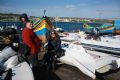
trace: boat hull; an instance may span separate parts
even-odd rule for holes
[[[96,75],[95,72],[102,73],[109,72],[107,71],[114,70],[120,67],[120,58],[117,56],[115,56],[111,54],[101,53],[103,52],[91,51],[89,49],[89,51],[84,48],[83,47],[83,46],[75,42],[76,43],[72,42],[66,42],[62,41],[62,45],[63,44],[66,46],[61,47],[64,49],[65,49],[66,53],[65,51],[65,56],[62,57],[57,60],[61,61],[63,63],[74,66],[78,68],[80,70],[85,74],[94,79],[95,79]],[[65,44],[69,44],[67,46]]]
[[[97,50],[104,51],[112,53],[120,54],[120,48],[119,43],[115,43],[107,41],[101,41],[91,40],[83,39],[82,38],[81,43],[83,46],[83,47]]]

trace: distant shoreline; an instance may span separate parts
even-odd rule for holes
[[[114,20],[110,19],[104,19],[90,18],[86,18],[72,17],[47,17],[49,18],[51,22],[100,22],[113,23]],[[4,22],[3,21],[15,22],[19,21],[19,18],[20,14],[6,13],[0,13],[0,21]],[[39,18],[35,16],[30,16],[29,18],[31,19],[35,18]]]

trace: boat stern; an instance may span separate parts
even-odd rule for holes
[[[103,73],[107,72],[111,70],[115,70],[119,68],[120,66],[120,59],[116,60],[112,60],[112,62],[111,63],[101,67],[95,70],[99,73]]]

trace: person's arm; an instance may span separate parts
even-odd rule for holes
[[[41,47],[42,46],[42,42],[35,34],[35,42],[37,46],[37,47]]]
[[[55,50],[56,51],[59,49],[61,49],[61,41],[59,37],[57,39]]]

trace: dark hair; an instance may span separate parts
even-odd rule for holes
[[[20,21],[22,18],[26,18],[25,19],[27,23],[29,21],[28,17],[26,13],[22,14],[19,18]]]
[[[53,33],[57,34],[55,30],[51,30],[50,33],[50,35]]]
[[[56,35],[57,38],[59,36],[58,33],[55,30],[50,31],[50,36],[51,36],[52,33],[54,33]],[[50,37],[50,38],[52,38]]]

